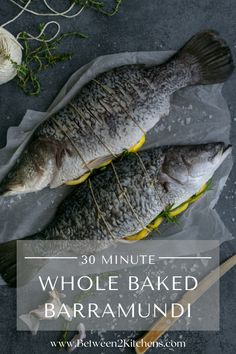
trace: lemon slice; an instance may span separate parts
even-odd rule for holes
[[[86,173],[78,179],[69,181],[64,184],[72,186],[78,185],[82,183],[90,176],[91,172],[88,172]]]
[[[137,142],[139,143],[137,143],[129,149],[128,150],[129,152],[134,153],[138,151],[139,151],[140,148],[144,145],[145,141],[145,135],[143,135],[139,141]]]
[[[131,241],[135,241],[140,240],[146,237],[147,237],[150,232],[149,230],[145,229],[143,230],[138,233],[137,234],[125,237],[124,239]]]

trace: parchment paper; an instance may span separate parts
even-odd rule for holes
[[[195,144],[220,141],[229,142],[230,122],[230,114],[221,92],[222,85],[196,86],[180,90],[171,97],[171,111],[169,116],[162,119],[148,135],[145,147],[154,146],[182,144]],[[19,127],[12,127],[8,130],[6,147],[0,150],[0,178],[1,180],[15,162],[27,143],[33,132],[40,123],[69,102],[72,97],[79,92],[82,86],[100,73],[121,65],[139,63],[149,65],[161,63],[173,53],[171,52],[141,52],[137,53],[124,53],[104,56],[97,58],[74,73],[59,93],[47,112],[27,111]],[[69,192],[71,187],[63,186],[54,190],[46,189],[41,192],[5,198],[0,198],[0,243],[15,239],[21,238],[31,235],[40,230],[52,219],[58,205]],[[214,209],[222,189],[232,167],[232,159],[228,158],[218,171],[213,180],[213,189],[206,194],[203,199],[190,207],[179,219],[179,223],[162,225],[159,233],[155,233],[152,237],[176,239],[191,239],[195,240],[202,239],[218,239],[220,243],[233,238]]]

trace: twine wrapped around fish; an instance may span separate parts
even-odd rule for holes
[[[15,37],[9,32],[3,28],[1,26],[0,29],[0,85],[1,85],[9,81],[15,77],[17,73],[17,68],[15,64],[20,65],[22,60],[22,47]]]

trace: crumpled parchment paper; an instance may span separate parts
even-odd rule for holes
[[[221,92],[222,85],[215,85],[211,86],[202,86],[188,87],[177,92],[172,96],[170,115],[162,119],[148,135],[145,147],[154,146],[182,144],[195,144],[220,141],[229,142],[230,122],[229,110]],[[97,58],[74,73],[59,93],[47,112],[27,111],[19,127],[12,127],[8,130],[6,146],[0,150],[0,181],[15,162],[30,138],[33,132],[42,121],[68,103],[72,97],[78,93],[83,85],[102,72],[121,65],[139,63],[149,65],[161,63],[173,53],[171,52],[141,52],[137,53],[124,53],[104,56]],[[71,187],[63,186],[54,190],[46,189],[41,192],[5,198],[0,198],[0,243],[30,235],[42,229],[52,219],[58,205],[70,191]],[[154,237],[176,239],[210,239],[218,239],[220,243],[233,238],[214,209],[222,189],[232,167],[232,159],[228,158],[217,172],[213,181],[213,190],[207,192],[203,199],[190,207],[184,214],[180,216],[178,224],[166,224],[161,226],[160,233],[155,233]]]

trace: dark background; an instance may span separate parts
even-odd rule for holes
[[[37,98],[25,96],[13,81],[0,87],[0,146],[5,146],[7,129],[11,126],[19,124],[26,110],[31,109],[42,111],[46,110],[62,86],[73,72],[84,64],[100,55],[128,51],[143,51],[177,49],[193,34],[202,29],[211,28],[217,30],[227,40],[235,58],[236,42],[236,0],[125,0],[118,14],[111,19],[91,10],[84,11],[79,17],[72,19],[59,19],[63,31],[79,30],[88,34],[90,38],[85,40],[75,39],[65,41],[62,48],[75,54],[72,60],[58,65],[54,68],[42,74],[41,78],[43,86],[41,95]],[[221,294],[220,332],[169,332],[167,339],[180,340],[186,340],[186,349],[175,349],[174,353],[203,354],[228,354],[235,353],[236,343],[235,331],[236,327],[236,306],[235,302],[236,288],[235,276],[236,268],[223,277],[220,284]],[[28,332],[17,333],[15,329],[15,291],[1,286],[0,291],[1,302],[0,331],[0,352],[5,354],[12,353],[55,353],[56,349],[50,348],[50,340],[57,340],[60,334],[53,332],[40,332],[34,337]],[[218,212],[233,235],[235,230],[236,206],[236,167],[234,167],[226,186],[217,205]],[[235,98],[236,74],[224,85],[224,95],[230,107],[232,119],[231,143],[236,145],[236,102]],[[25,30],[37,35],[36,23],[48,20],[24,13],[21,18],[6,28],[15,35],[20,31]],[[18,8],[6,0],[1,0],[0,7],[0,23],[4,23],[18,12]],[[235,253],[236,244],[234,240],[221,245],[221,261]],[[110,340],[137,336],[137,333],[121,333],[107,332],[103,337]],[[79,350],[85,354],[90,352],[99,353],[119,353],[120,349],[97,349],[89,348]],[[88,333],[88,339],[102,339],[95,333]],[[57,2],[57,8],[69,2],[62,0]],[[40,5],[41,1],[33,1],[38,9],[44,10]],[[125,349],[124,353],[133,353],[133,349]],[[150,353],[158,350],[153,348]]]

